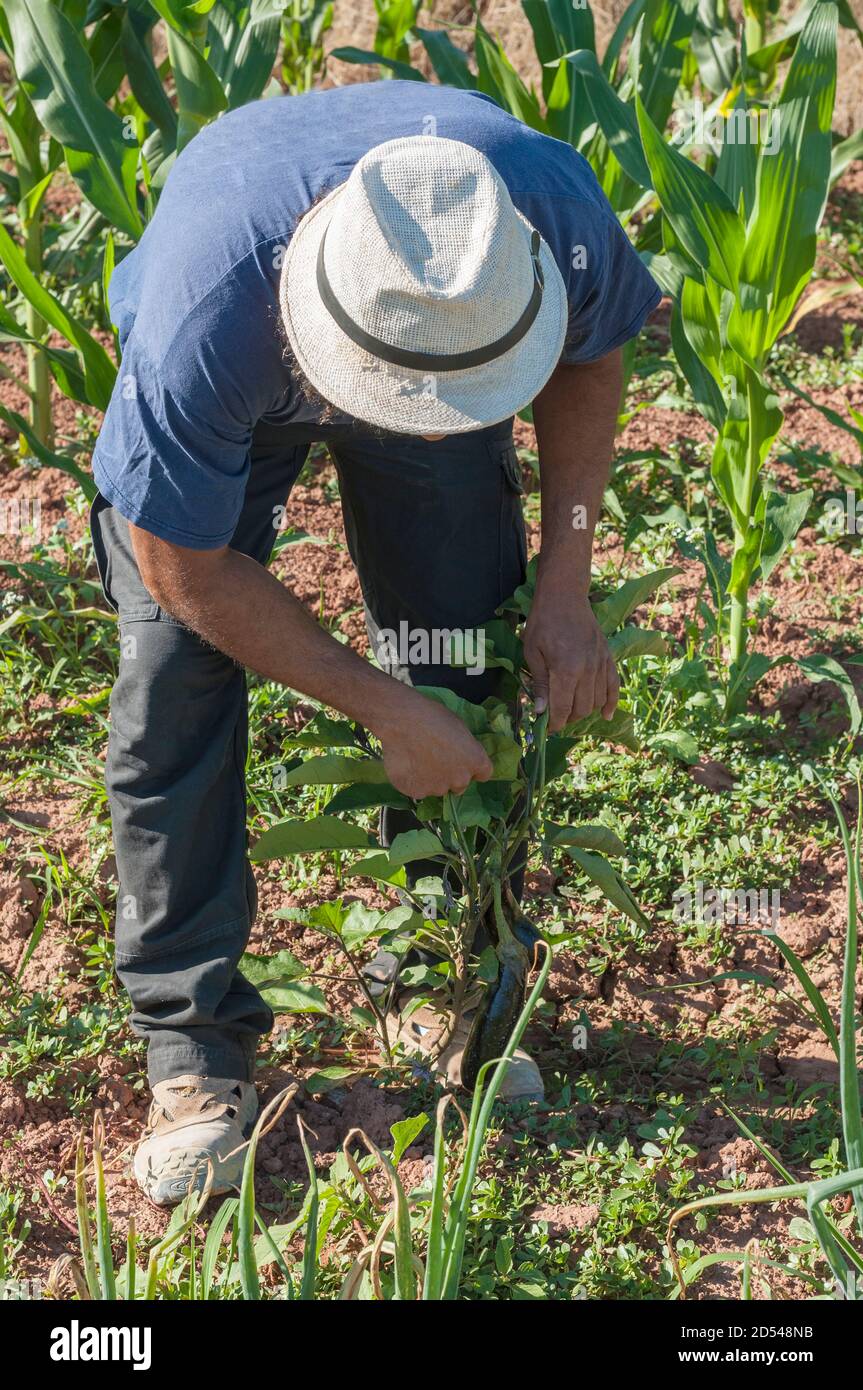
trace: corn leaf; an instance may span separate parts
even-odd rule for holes
[[[812,11],[798,42],[778,105],[773,110],[773,120],[779,124],[776,152],[763,145],[759,154],[755,200],[739,271],[739,295],[728,324],[728,341],[746,359],[760,363],[781,332],[811,274],[814,265],[817,230],[821,220],[829,187],[831,160],[831,126],[836,84],[836,42],[837,14],[835,5],[820,2]]]
[[[696,18],[697,0],[647,0],[638,41],[638,91],[645,110],[654,124],[661,130],[665,127],[680,80],[684,57]]]
[[[466,53],[455,45],[445,31],[414,27],[413,31],[424,47],[437,77],[442,84],[465,89],[476,89],[476,80],[470,71],[468,59]]]
[[[211,13],[208,35],[210,46],[208,61],[225,90],[229,109],[234,109],[260,97],[270,77],[277,58],[280,32],[280,17],[285,7],[284,0],[237,0],[222,0]]]
[[[0,404],[0,418],[16,431],[27,443],[33,460],[46,467],[59,469],[74,479],[86,497],[88,503],[93,501],[98,491],[92,477],[82,469],[70,458],[48,449],[42,443],[23,417]]]
[[[649,116],[640,98],[636,95],[636,110],[644,151],[651,174],[651,179],[664,213],[685,250],[697,264],[726,289],[735,291],[744,242],[744,229],[736,210],[718,183],[705,171],[667,144]]]
[[[131,7],[124,13],[121,35],[127,77],[134,97],[142,109],[162,134],[168,148],[175,148],[177,135],[177,116],[162,83],[147,42],[147,35],[152,25]],[[151,14],[150,18],[155,20],[155,15]]]
[[[69,314],[56,297],[42,285],[39,279],[28,266],[23,253],[4,227],[0,224],[0,256],[12,280],[45,321],[66,337],[80,353],[83,362],[88,401],[101,410],[106,410],[116,376],[116,369],[104,349],[79,321]]]
[[[136,200],[137,144],[124,139],[123,121],[103,103],[96,91],[92,60],[70,21],[48,0],[6,0],[5,9],[13,39],[15,71],[46,130],[63,146],[69,171],[90,203],[135,240],[143,231]]]
[[[642,927],[649,928],[650,923],[638,906],[628,887],[622,882],[610,864],[601,855],[573,847],[567,847],[567,851],[583,871],[600,889],[606,898],[625,915]]]
[[[595,53],[594,19],[590,8],[573,6],[570,0],[522,0],[522,8],[532,28],[536,53],[542,68],[542,86],[549,132],[555,137],[577,146],[589,120],[580,76],[559,60],[572,51],[583,49]]]
[[[494,98],[504,109],[519,117],[526,124],[539,131],[546,131],[547,127],[535,95],[526,86],[515,70],[499,42],[494,41],[478,21],[475,34],[475,53],[478,71],[478,89]]]
[[[583,87],[594,116],[602,131],[609,148],[628,177],[645,190],[652,187],[651,174],[644,156],[635,109],[619,97],[602,70],[594,53],[584,49],[568,55],[567,62],[580,76]]]

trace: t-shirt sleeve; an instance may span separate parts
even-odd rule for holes
[[[147,353],[137,323],[127,338],[118,377],[93,457],[94,478],[101,493],[130,522],[169,542],[196,549],[216,549],[230,542],[241,511],[249,469],[249,453],[253,423],[261,412],[249,395],[248,353],[238,352],[236,338],[231,342],[211,331],[213,325],[193,317],[183,323],[157,365]]]
[[[568,364],[586,363],[597,360],[636,335],[661,298],[661,292],[601,193],[604,205],[581,203],[570,222],[568,288],[569,309],[567,330],[561,362]]]

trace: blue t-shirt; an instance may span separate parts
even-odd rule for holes
[[[562,362],[592,362],[636,334],[661,295],[614,216],[587,162],[568,145],[539,134],[476,92],[411,82],[385,81],[251,103],[221,117],[195,137],[178,157],[141,241],[113,272],[109,298],[123,353],[121,367],[93,457],[94,478],[101,492],[127,519],[163,539],[194,548],[215,548],[229,543],[240,515],[248,473],[252,430],[259,421],[284,425],[309,413],[285,358],[285,340],[280,324],[278,289],[284,250],[298,221],[320,195],[343,182],[367,150],[393,138],[429,133],[462,141],[481,151],[498,170],[515,204],[549,243],[568,289],[569,321]]]

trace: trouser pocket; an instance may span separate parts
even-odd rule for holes
[[[89,519],[95,559],[103,593],[107,602],[124,619],[130,621],[146,621],[158,617],[160,610],[144,584],[133,552],[128,522],[101,494],[97,494],[90,508]]]

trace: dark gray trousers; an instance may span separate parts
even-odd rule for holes
[[[106,774],[119,881],[116,921],[116,969],[133,1002],[132,1027],[148,1040],[150,1084],[186,1073],[250,1080],[257,1037],[273,1025],[270,1009],[237,969],[256,911],[256,888],[246,853],[245,767],[248,735],[246,673],[163,611],[145,589],[133,557],[127,522],[100,496],[90,512],[93,542],[106,597],[119,615],[120,670],[113,690]],[[408,437],[379,439],[354,427],[297,425],[256,429],[244,506],[231,546],[266,565],[275,539],[274,510],[285,504],[313,440],[325,440],[337,467],[348,546],[360,579],[371,634],[382,628],[465,628],[481,624],[523,579],[526,556],[517,461],[509,421],[491,428],[434,442]],[[413,683],[444,685],[477,702],[493,692],[495,672],[473,675],[446,665],[410,668]]]

